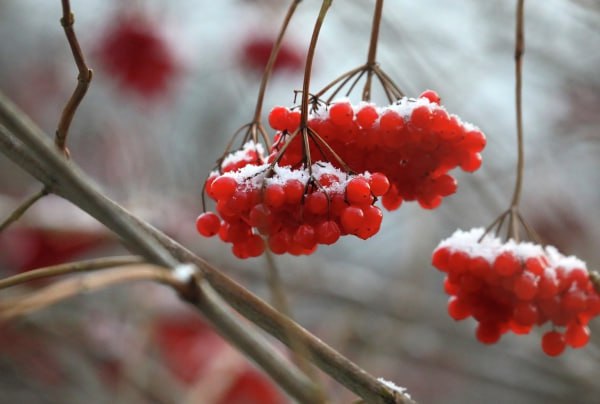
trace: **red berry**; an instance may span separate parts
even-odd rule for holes
[[[264,240],[260,236],[256,235],[252,235],[246,242],[246,252],[249,257],[257,257],[261,255],[264,251],[265,245]]]
[[[402,117],[396,111],[388,110],[381,116],[380,121],[380,129],[385,132],[385,131],[392,132],[397,132],[402,129],[404,125],[404,121]]]
[[[287,129],[288,119],[289,112],[287,108],[279,106],[273,108],[269,114],[268,118],[269,124],[273,129],[279,131],[283,131]]]
[[[574,348],[580,348],[584,346],[589,342],[590,336],[590,331],[588,327],[584,325],[577,323],[571,323],[567,328],[565,335],[565,340],[568,345]]]
[[[505,251],[496,257],[493,265],[493,269],[501,276],[510,276],[516,273],[521,269],[521,265],[519,260],[509,251]]]
[[[196,227],[198,232],[202,235],[206,237],[211,237],[217,234],[221,226],[220,218],[215,214],[211,212],[205,212],[198,216],[196,223]]]
[[[339,102],[332,105],[329,109],[329,117],[331,121],[335,124],[339,126],[346,127],[352,123],[353,119],[353,109],[350,103],[346,102]]]
[[[346,196],[348,200],[351,204],[362,205],[367,205],[371,203],[373,199],[372,200],[371,190],[368,182],[363,178],[354,178],[350,181],[349,181],[346,187]]]
[[[464,320],[470,316],[471,312],[469,306],[463,301],[455,296],[449,297],[447,309],[448,309],[448,314],[456,321]]]
[[[434,252],[432,256],[432,265],[438,269],[443,272],[447,272],[449,269],[449,260],[451,253],[450,249],[447,247],[440,247],[442,248],[437,248]]]
[[[358,124],[363,128],[367,129],[372,127],[378,117],[378,114],[375,107],[370,105],[366,105],[360,109],[356,115],[356,119]]]
[[[478,153],[469,153],[461,163],[460,166],[463,170],[469,172],[473,172],[480,168],[482,163],[482,158],[480,154]]]
[[[302,199],[304,192],[304,185],[299,180],[293,179],[287,181],[284,186],[285,198],[286,203],[291,204],[299,204]]]
[[[537,283],[533,275],[528,272],[524,272],[516,278],[513,286],[514,288],[514,292],[519,299],[524,300],[529,300],[533,299],[537,291]]]
[[[310,249],[314,247],[317,241],[315,231],[313,227],[307,224],[302,224],[304,225],[299,226],[294,235],[293,240],[294,243],[301,246],[306,249]]]
[[[288,232],[284,230],[271,235],[268,240],[269,247],[273,253],[278,254],[283,254],[287,252],[291,242],[291,238]]]
[[[310,194],[306,196],[305,201],[305,207],[307,211],[313,214],[320,215],[327,213],[329,203],[327,197],[324,192],[318,191]]]
[[[431,111],[428,106],[423,105],[413,109],[410,118],[410,122],[412,126],[424,130],[428,128],[431,120],[432,119],[432,115]]]
[[[278,208],[282,206],[285,202],[285,192],[283,186],[276,184],[269,184],[266,188],[264,195],[264,200],[267,205],[272,208]]]
[[[499,325],[494,323],[479,323],[476,330],[476,337],[481,343],[486,344],[493,344],[497,342],[501,337],[502,331]]]
[[[231,177],[227,176],[220,176],[214,180],[211,184],[211,194],[215,196],[216,199],[226,199],[232,196],[236,189],[237,183],[235,179]]]
[[[340,237],[341,233],[339,228],[335,221],[325,221],[316,226],[316,234],[318,243],[328,245],[334,244]]]
[[[561,354],[564,350],[566,346],[565,340],[564,336],[560,333],[556,331],[549,331],[544,334],[542,338],[542,348],[545,353],[550,356],[557,356]]]
[[[381,173],[372,173],[369,179],[369,184],[371,192],[376,196],[382,196],[387,193],[390,187],[390,183],[388,177]]]
[[[402,199],[395,190],[395,188],[391,188],[387,193],[383,195],[382,200],[382,204],[387,211],[392,211],[396,210],[400,207],[402,203]]]
[[[354,234],[359,229],[362,224],[364,220],[364,215],[363,210],[354,206],[350,206],[345,208],[342,212],[341,217],[341,223],[344,230],[348,233]]]
[[[427,90],[420,94],[418,98],[427,98],[431,103],[440,104],[441,99],[437,93],[438,92],[436,92],[432,90]]]

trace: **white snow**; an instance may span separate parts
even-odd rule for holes
[[[263,182],[266,185],[274,184],[283,185],[290,180],[298,180],[305,186],[309,179],[309,172],[305,169],[293,169],[288,166],[283,166],[275,165],[273,174],[270,178],[265,178],[269,168],[269,163],[259,165],[248,165],[236,171],[224,173],[223,176],[227,176],[235,179],[238,184],[244,184],[246,187],[255,189],[263,186]],[[345,191],[346,183],[357,176],[350,175],[335,167],[330,162],[319,162],[312,165],[312,173],[314,178],[318,181],[327,174],[337,177],[339,181],[323,187],[326,192],[339,193]],[[370,178],[370,173],[366,172],[358,175],[366,179]]]
[[[197,269],[195,265],[188,263],[184,264],[181,264],[175,267],[172,272],[174,277],[179,281],[183,283],[189,283]]]
[[[411,399],[411,395],[407,393],[407,389],[403,387],[398,386],[394,383],[385,379],[380,377],[377,380],[384,385],[390,389],[401,394],[409,399]]]
[[[247,142],[243,145],[241,149],[229,154],[224,158],[220,167],[224,167],[231,163],[236,163],[242,161],[246,161],[249,159],[248,152],[252,151],[256,151],[260,159],[264,159],[264,149],[262,145],[251,140]]]
[[[562,267],[569,271],[577,268],[587,270],[585,262],[573,256],[563,256],[554,246],[548,246],[544,247],[530,242],[517,242],[511,239],[506,242],[495,236],[488,234],[479,242],[479,241],[485,230],[482,228],[474,228],[468,231],[456,230],[454,234],[440,243],[437,248],[447,247],[452,251],[460,251],[464,252],[471,257],[482,257],[492,264],[497,256],[504,252],[509,251],[519,259],[524,260],[534,257],[545,257],[548,261],[548,268],[553,268]]]
[[[379,116],[373,125],[379,125],[379,119],[386,111],[393,111],[399,114],[405,120],[409,119],[414,109],[421,106],[427,106],[431,111],[438,110],[443,110],[448,112],[445,107],[432,102],[425,98],[412,98],[404,97],[393,104],[382,107],[378,107],[376,104],[362,101],[357,104],[351,104],[355,114],[367,105],[375,107]],[[329,109],[333,104],[344,102],[350,103],[349,98],[343,97],[332,101],[329,107],[322,105],[316,110],[311,112],[309,119],[315,119],[324,120],[329,118]],[[479,130],[474,124],[464,121],[457,115],[448,113],[449,117],[456,118],[459,123],[466,131]]]

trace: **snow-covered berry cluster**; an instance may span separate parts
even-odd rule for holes
[[[200,234],[209,237],[218,234],[223,241],[233,244],[232,251],[239,259],[262,255],[265,247],[263,236],[270,250],[277,254],[290,253],[295,255],[310,254],[316,250],[318,244],[333,245],[342,235],[354,235],[365,240],[378,232],[382,221],[382,211],[373,205],[375,198],[386,193],[389,187],[388,178],[379,173],[355,175],[346,173],[325,162],[319,162],[312,165],[310,174],[307,169],[255,163],[252,159],[262,160],[253,144],[248,144],[241,150],[231,154],[223,160],[222,167],[230,168],[221,174],[213,173],[205,184],[207,194],[216,202],[216,212],[205,212],[197,218],[197,228]]]
[[[473,172],[481,166],[481,153],[486,143],[485,136],[478,128],[462,121],[455,115],[449,114],[439,103],[439,96],[429,89],[416,99],[404,98],[389,106],[381,107],[363,102],[355,106],[345,99],[336,101],[326,107],[321,107],[311,113],[307,126],[318,135],[355,172],[380,172],[387,176],[392,186],[382,199],[383,206],[389,210],[396,210],[403,200],[411,201],[417,200],[423,208],[432,209],[440,205],[442,198],[453,194],[457,187],[455,179],[447,173],[452,169],[460,166],[464,171]],[[296,132],[300,123],[300,112],[284,107],[276,107],[270,112],[269,121],[272,128],[279,131],[275,138],[275,145],[269,159],[273,160],[284,144],[282,136]],[[285,154],[280,161],[280,165],[298,167],[303,163],[303,139],[298,135],[287,147]],[[318,141],[310,141],[310,150],[313,160],[329,161],[340,167],[338,159]]]
[[[588,343],[590,332],[587,326],[590,319],[600,314],[600,297],[596,292],[589,278],[585,263],[573,256],[565,257],[553,247],[544,247],[528,242],[516,243],[513,239],[503,243],[499,238],[484,234],[484,229],[476,228],[469,231],[457,231],[449,238],[441,242],[434,252],[432,262],[435,267],[447,274],[444,287],[450,298],[448,304],[449,315],[456,320],[462,320],[472,316],[479,323],[476,332],[477,339],[484,344],[495,344],[504,332],[511,331],[517,334],[528,334],[533,327],[550,323],[553,327],[542,336],[542,349],[547,355],[556,356],[562,353],[567,345],[579,349]]]

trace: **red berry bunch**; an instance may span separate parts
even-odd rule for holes
[[[99,48],[98,54],[101,66],[125,88],[146,97],[156,97],[164,94],[179,68],[177,59],[169,44],[156,25],[146,18],[139,15],[118,17],[112,25],[108,27],[105,35],[102,39]]]
[[[404,98],[389,106],[381,107],[368,103],[353,105],[346,99],[334,102],[326,108],[320,108],[312,113],[308,123],[310,129],[318,134],[353,171],[360,172],[380,172],[387,176],[391,183],[390,190],[382,197],[383,206],[389,210],[397,209],[403,200],[411,201],[417,200],[423,208],[432,209],[440,205],[442,198],[453,194],[457,187],[456,180],[447,173],[457,166],[468,172],[476,171],[481,165],[481,153],[486,143],[485,136],[479,129],[448,113],[439,103],[439,96],[429,89],[416,99]],[[273,129],[280,131],[276,136],[271,159],[280,151],[285,136],[297,130],[300,119],[300,112],[283,107],[276,107],[269,114],[269,123]],[[279,164],[297,167],[302,163],[303,149],[302,140],[299,135],[291,143]],[[312,159],[328,161],[338,165],[338,160],[317,141],[312,141],[310,146]]]
[[[587,325],[590,319],[600,314],[600,297],[596,292],[589,278],[585,263],[574,257],[565,257],[553,247],[545,247],[527,242],[516,243],[512,240],[504,243],[498,238],[487,235],[480,240],[484,233],[483,229],[477,228],[466,232],[458,230],[449,238],[441,242],[434,252],[432,262],[435,267],[447,274],[444,286],[446,292],[451,296],[448,303],[449,316],[458,321],[472,316],[479,323],[476,332],[477,339],[484,344],[495,344],[504,332],[511,331],[517,334],[527,334],[536,325],[552,324],[552,330],[545,333],[542,338],[542,349],[547,355],[556,356],[562,353],[566,347],[579,348],[586,345],[591,335]]]
[[[243,168],[210,177],[206,185],[206,192],[216,203],[216,212],[205,212],[197,218],[197,229],[201,235],[209,237],[218,234],[222,240],[232,244],[233,254],[240,258],[256,257],[264,253],[265,239],[270,250],[277,254],[291,253],[295,255],[310,254],[316,250],[318,244],[332,245],[343,235],[351,234],[366,240],[379,231],[382,219],[382,211],[373,205],[375,199],[388,191],[389,183],[386,177],[380,173],[356,175],[347,174],[334,167],[330,163],[320,162],[313,165],[311,172],[303,168],[295,168],[264,164],[246,164]],[[237,157],[242,160],[242,154]]]

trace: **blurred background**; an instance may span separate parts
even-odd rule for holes
[[[456,229],[486,226],[509,205],[515,175],[514,38],[515,1],[386,1],[377,60],[408,96],[416,96],[426,89],[437,90],[447,110],[482,128],[488,139],[482,168],[473,175],[455,171],[460,190],[434,211],[423,210],[415,203],[406,203],[396,212],[385,212],[382,230],[368,241],[348,237],[307,257],[276,257],[296,320],[368,371],[404,387],[421,403],[469,403],[492,402],[531,403],[598,402],[600,359],[600,326],[592,321],[592,341],[584,348],[550,359],[539,348],[543,328],[523,337],[507,333],[497,345],[483,346],[474,337],[475,321],[454,322],[447,314],[442,274],[430,267],[431,250]],[[235,130],[251,120],[262,71],[288,3],[274,0],[73,1],[75,28],[94,79],[72,125],[68,142],[73,160],[84,168],[113,198],[194,250],[267,300],[264,258],[239,261],[221,240],[201,238],[195,230],[203,181]],[[162,286],[138,283],[82,296],[0,326],[0,403],[286,403],[285,396]],[[600,3],[594,0],[526,1],[523,107],[527,158],[522,212],[546,242],[599,268],[600,205]],[[60,1],[3,0],[0,6],[0,87],[49,134],[53,134],[64,104],[75,87],[77,72],[60,23]],[[101,225],[67,203],[48,196],[33,207],[22,220],[0,235],[0,272],[2,276],[60,262],[127,253]],[[373,1],[347,0],[334,1],[318,43],[311,89],[315,91],[366,60]],[[265,111],[276,105],[293,105],[293,90],[301,89],[303,62],[320,1],[304,0],[293,19],[265,98]],[[2,218],[40,185],[0,155],[0,211]],[[351,402],[352,394],[323,376],[334,402]],[[39,283],[1,293],[8,295],[41,287]],[[385,103],[381,92],[373,100]]]

